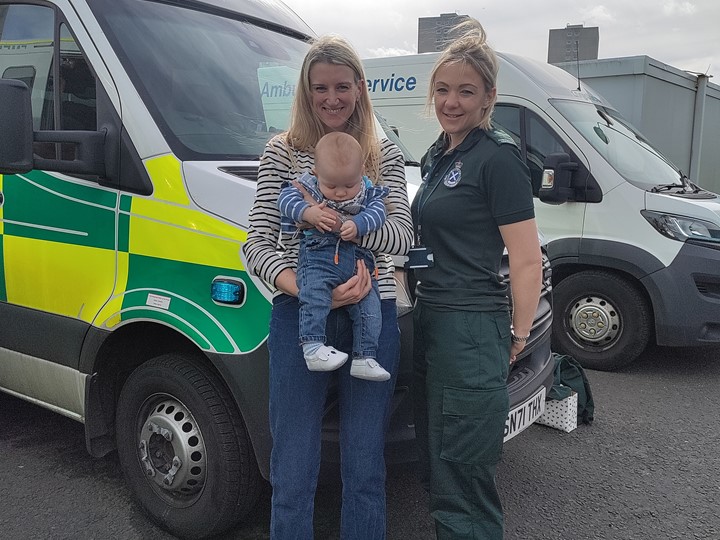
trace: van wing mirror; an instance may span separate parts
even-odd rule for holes
[[[540,188],[538,192],[538,196],[541,201],[552,204],[558,204],[563,203],[569,200],[574,200],[573,174],[578,168],[578,164],[572,161],[567,153],[554,153],[546,156],[543,166],[543,174]]]
[[[82,175],[106,176],[106,139],[109,130],[105,128],[98,131],[33,131],[33,122],[30,90],[24,82],[13,79],[0,78],[0,174],[23,174],[35,169]],[[69,143],[75,145],[75,158],[70,160],[33,157],[33,142],[54,143]]]
[[[33,135],[32,112],[29,87],[23,82],[18,80],[1,78],[0,83],[0,174],[11,174],[26,173],[33,169]]]
[[[58,143],[69,143],[75,145],[75,158],[71,160],[59,159],[49,159],[37,157],[33,160],[36,168],[43,170],[82,175],[106,176],[105,157],[105,149],[106,129],[98,131],[38,131],[33,134],[35,142]]]

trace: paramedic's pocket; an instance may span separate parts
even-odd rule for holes
[[[509,404],[507,390],[505,386],[495,388],[483,389],[467,389],[446,387],[443,392],[443,425],[441,458],[449,461],[473,465],[497,463],[501,457],[504,427],[508,414]]]

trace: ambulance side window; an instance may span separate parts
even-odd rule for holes
[[[543,169],[543,164],[546,157],[549,153],[564,152],[573,155],[571,151],[545,123],[534,113],[526,108],[507,104],[496,104],[493,119],[494,124],[508,133],[515,140],[530,171],[533,192],[536,197],[541,184]]]
[[[533,194],[537,196],[542,176],[543,167],[542,160],[530,147],[528,140],[527,118],[526,109],[522,107],[511,105],[497,104],[495,108],[493,116],[493,124],[510,135],[516,143],[530,171],[532,185],[533,187]]]
[[[521,151],[522,151],[521,129],[520,122],[520,110],[518,107],[502,105],[496,105],[493,115],[493,126],[501,129],[511,136]]]
[[[60,84],[60,123],[61,129],[95,131],[97,126],[96,111],[96,80],[78,46],[65,23],[60,23],[60,51],[59,64]]]
[[[552,153],[564,152],[570,155],[573,155],[570,150],[545,123],[540,120],[533,112],[526,110],[526,136],[527,156],[526,161],[531,171],[531,175],[534,193],[537,194],[541,183],[545,158]]]
[[[0,12],[0,62],[0,77],[20,80],[26,83],[31,91],[31,100],[33,112],[33,126],[34,130],[45,129],[54,129],[53,98],[54,19],[54,10],[48,7],[33,5],[12,4],[5,7],[4,14]]]
[[[56,20],[54,9],[44,6],[20,4],[10,4],[0,11],[0,77],[21,80],[30,87],[33,116],[33,129],[38,130],[95,130],[97,125],[95,97],[96,91],[96,80],[66,23]],[[53,159],[74,159],[75,148],[72,144],[34,143],[33,149],[36,156]]]

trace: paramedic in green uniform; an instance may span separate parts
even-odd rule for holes
[[[501,456],[504,428],[509,406],[506,382],[511,364],[526,344],[537,307],[541,285],[541,259],[529,172],[511,138],[502,131],[492,129],[490,119],[496,98],[497,57],[488,45],[481,25],[473,19],[457,28],[459,37],[442,52],[431,73],[428,101],[433,105],[443,133],[422,159],[423,183],[412,205],[416,248],[410,262],[417,268],[417,306],[414,312],[415,344],[415,413],[423,479],[430,491],[430,508],[438,539],[503,539],[503,513],[495,482],[496,467]],[[499,271],[504,247],[508,249],[513,308],[511,316],[507,288]]]

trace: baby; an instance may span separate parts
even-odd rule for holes
[[[333,289],[351,278],[355,273],[357,260],[362,259],[373,275],[375,267],[374,254],[353,241],[383,226],[386,217],[385,198],[389,191],[387,187],[376,186],[362,173],[364,164],[362,150],[355,138],[343,132],[332,132],[322,137],[315,147],[315,176],[305,173],[295,183],[284,185],[278,198],[278,206],[282,215],[282,231],[295,233],[302,230],[297,272],[300,308],[300,340],[308,369],[312,371],[330,371],[340,368],[348,358],[347,354],[325,344],[326,319],[331,307]],[[350,373],[357,378],[374,381],[386,381],[391,375],[375,360],[381,326],[381,307],[377,282],[373,279],[371,291],[356,304],[346,306],[353,323],[353,357]],[[337,216],[326,208],[334,209],[342,222],[339,231],[334,231]],[[311,204],[305,200],[303,189],[318,204]],[[305,224],[306,228],[299,229],[297,224]]]

